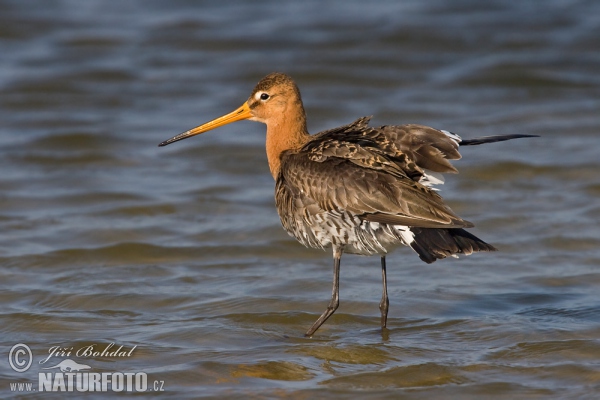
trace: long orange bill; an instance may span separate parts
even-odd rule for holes
[[[242,106],[235,110],[225,115],[208,122],[204,124],[182,133],[160,143],[159,146],[165,146],[174,142],[188,138],[205,132],[227,124],[241,120],[252,118],[251,109],[246,101]]]

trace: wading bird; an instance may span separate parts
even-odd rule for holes
[[[464,230],[474,225],[455,214],[431,186],[443,182],[442,173],[458,173],[448,160],[460,159],[459,146],[475,145],[531,136],[517,135],[491,136],[465,140],[450,132],[414,124],[391,126],[369,127],[369,117],[361,118],[350,124],[312,135],[307,132],[305,112],[298,87],[290,77],[281,73],[271,73],[261,80],[243,105],[232,112],[176,136],[159,144],[163,146],[236,121],[247,119],[267,124],[266,151],[271,174],[275,180],[275,203],[283,226],[288,233],[308,248],[333,248],[334,263],[332,296],[327,308],[305,334],[310,337],[338,309],[340,261],[342,253],[380,256],[383,287],[380,309],[382,330],[386,328],[389,302],[387,292],[386,255],[398,245],[410,246],[424,262],[431,263],[438,259],[481,251],[496,251],[494,247]]]

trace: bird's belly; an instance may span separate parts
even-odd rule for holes
[[[400,245],[409,245],[413,240],[413,234],[407,226],[391,225],[361,220],[358,216],[342,211],[330,211],[309,216],[290,224],[282,218],[282,222],[288,233],[304,245],[308,247],[321,248],[327,248],[332,246],[343,247],[344,253],[367,255],[379,254],[384,255]]]

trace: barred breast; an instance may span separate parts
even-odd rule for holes
[[[286,185],[278,184],[276,190],[276,206],[283,226],[289,235],[295,238],[306,247],[325,249],[334,246],[341,246],[345,253],[364,255],[384,255],[400,245],[411,245],[415,237],[409,227],[368,221],[349,211],[335,209],[328,211],[324,210],[312,199],[301,193],[297,196],[293,195]]]

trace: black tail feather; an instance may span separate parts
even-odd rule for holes
[[[418,254],[421,260],[427,263],[432,263],[438,259],[442,259],[455,254],[463,254],[468,255],[474,252],[483,251],[496,251],[497,249],[463,229],[418,228],[413,227],[409,229],[414,235],[414,240],[410,245]]]
[[[468,139],[461,139],[460,146],[476,145],[510,140],[512,139],[534,137],[539,137],[539,135],[517,134],[513,134],[509,135],[497,135]]]

